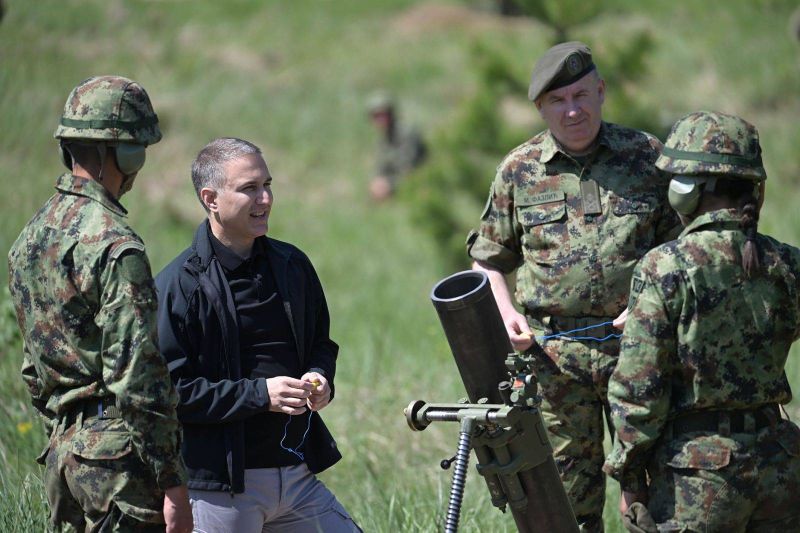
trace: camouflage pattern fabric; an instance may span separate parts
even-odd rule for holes
[[[661,144],[649,134],[603,122],[595,153],[581,162],[565,153],[547,130],[510,152],[499,167],[477,232],[472,233],[468,241],[469,255],[508,274],[516,270],[516,298],[537,335],[600,323],[612,319],[625,308],[634,264],[650,249],[678,234],[679,221],[666,202],[668,177],[653,167]],[[606,403],[606,384],[615,364],[618,342],[568,341],[554,339],[541,345],[550,359],[537,362],[535,370],[543,399],[542,411],[561,476],[579,523],[584,531],[601,531],[606,484],[601,472],[603,461],[603,408]],[[581,196],[581,185],[591,180],[597,184],[596,194]],[[609,332],[593,330],[586,333],[600,338]],[[595,214],[584,213],[584,205],[590,206]]]
[[[609,398],[618,437],[603,469],[632,493],[641,490],[646,469],[650,476],[648,508],[656,521],[668,528],[678,524],[692,531],[743,531],[745,527],[766,530],[797,531],[800,526],[800,439],[796,425],[781,420],[775,426],[745,433],[691,431],[683,434],[672,431],[672,420],[690,413],[712,410],[751,410],[763,405],[788,403],[792,394],[783,368],[792,343],[800,336],[800,250],[760,234],[756,238],[761,251],[761,271],[748,281],[741,266],[740,253],[746,239],[735,210],[718,210],[699,216],[687,226],[679,239],[658,247],[645,256],[633,275],[630,303],[618,364],[609,384]]]
[[[185,471],[179,452],[180,428],[175,409],[177,397],[168,375],[165,361],[157,349],[156,332],[156,295],[148,261],[141,241],[125,222],[126,211],[101,185],[93,181],[66,174],[59,178],[56,192],[25,227],[9,252],[9,286],[23,338],[24,358],[22,373],[36,407],[51,432],[51,464],[65,459],[59,455],[58,423],[84,407],[89,400],[114,399],[130,441],[132,461],[135,457],[154,480],[150,489],[154,493],[184,483]],[[72,447],[80,446],[83,439],[95,439],[90,429],[84,428],[73,438]]]
[[[386,177],[394,190],[400,180],[412,170],[422,163],[426,156],[426,147],[420,135],[416,130],[395,126],[395,132],[389,137],[383,137],[377,149],[377,160],[376,175]]]
[[[130,435],[122,419],[85,419],[81,416],[71,424],[59,423],[52,437],[50,450],[46,458],[45,486],[51,507],[51,519],[55,527],[73,531],[112,531],[163,532],[165,527],[161,511],[164,495],[158,489],[152,472],[133,451]]]
[[[67,99],[59,125],[53,136],[60,139],[79,139],[95,141],[118,141],[146,145],[158,143],[162,137],[158,124],[158,120],[146,91],[137,82],[118,76],[99,76],[85,80],[72,90]]]

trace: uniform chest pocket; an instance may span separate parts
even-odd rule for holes
[[[565,256],[569,253],[569,242],[567,206],[565,199],[553,202],[543,203],[532,205],[517,204],[516,209],[517,220],[523,231],[521,239],[525,254],[531,254],[533,260],[538,262],[547,261]]]
[[[617,196],[612,199],[612,211],[614,215],[610,221],[609,228],[613,233],[614,239],[621,257],[639,258],[648,250],[656,245],[656,223],[659,213],[657,196],[651,195],[634,195],[626,197]]]
[[[615,215],[619,216],[632,215],[632,214],[641,215],[652,213],[656,210],[657,202],[656,197],[644,196],[639,196],[635,197],[615,197],[613,211]]]

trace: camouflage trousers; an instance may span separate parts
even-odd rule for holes
[[[133,450],[129,436],[121,419],[101,419],[96,417],[85,420],[79,412],[74,421],[62,419],[51,436],[50,446],[45,459],[45,486],[51,510],[50,521],[55,531],[109,532],[114,531],[164,531],[163,508],[164,493],[158,488],[151,472]]]
[[[604,529],[602,515],[605,502],[605,477],[601,469],[605,458],[603,445],[608,409],[607,390],[608,382],[616,364],[619,348],[619,340],[613,339],[604,342],[551,339],[540,343],[547,356],[535,359],[534,371],[539,382],[539,392],[542,398],[541,411],[554,452],[554,459],[581,531],[601,533]],[[532,325],[537,336],[544,332]]]
[[[649,466],[648,508],[660,531],[703,532],[800,532],[800,430],[793,423],[784,420],[776,429],[766,428],[754,434],[734,434],[727,438],[713,434],[696,436],[690,439],[668,439],[656,448]]]

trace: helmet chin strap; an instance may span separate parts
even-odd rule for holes
[[[128,174],[124,174],[117,163],[117,168],[122,176],[122,178],[117,196],[118,199],[131,190],[138,171]],[[98,154],[100,158],[100,170],[97,181],[103,184],[106,157],[108,152],[108,147],[107,143],[98,143],[97,146]]]
[[[105,167],[105,161],[107,152],[107,148],[105,143],[99,143],[96,145],[100,161],[100,170],[98,176],[98,180],[101,184],[104,180],[104,175],[103,175]]]

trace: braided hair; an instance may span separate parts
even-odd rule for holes
[[[739,226],[746,236],[746,240],[742,252],[742,267],[747,278],[751,279],[760,269],[760,251],[757,239],[757,230],[759,214],[758,200],[756,196],[757,186],[754,182],[745,180],[719,179],[715,188],[714,194],[726,197],[736,204],[741,218]]]

